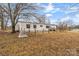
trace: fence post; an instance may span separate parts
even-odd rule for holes
[[[35,30],[35,37],[36,35],[36,28],[34,28]]]

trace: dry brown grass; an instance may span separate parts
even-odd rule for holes
[[[63,55],[61,56],[68,55],[79,55],[79,32],[74,33],[76,32],[51,32],[47,33],[49,32],[46,32],[42,33],[36,33],[36,36],[35,33],[31,33],[27,35],[30,37],[26,38],[20,38],[16,37],[18,36],[18,33],[14,34],[8,33],[0,33],[0,55],[15,55],[13,56],[20,55],[26,55],[24,56],[30,55],[47,56],[45,55],[50,56],[56,56],[56,55],[60,56]]]

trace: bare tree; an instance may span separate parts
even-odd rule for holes
[[[26,13],[25,18],[31,19],[29,18],[33,19],[31,18],[33,17],[37,18],[34,20],[38,20],[36,21],[40,23],[45,23],[46,22],[46,18],[45,15],[41,15],[36,13]],[[32,21],[33,21],[33,20],[32,19]]]
[[[5,13],[6,11],[6,14],[8,14],[10,18],[12,26],[12,33],[16,32],[15,31],[15,25],[16,25],[18,21],[18,16],[22,13],[20,12],[24,12],[25,9],[25,12],[31,13],[29,12],[34,13],[32,11],[39,9],[39,7],[31,3],[27,3],[23,4],[23,3],[12,4],[8,3],[7,6],[2,5],[4,6],[0,5],[1,10],[2,8]],[[12,7],[12,5],[13,5],[13,6]]]
[[[73,25],[73,21],[71,20],[66,20],[68,21],[63,21],[58,23],[58,28],[60,31],[69,30],[70,30]]]

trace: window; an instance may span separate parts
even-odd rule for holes
[[[40,27],[43,27],[43,25],[40,25]]]
[[[36,25],[33,25],[33,28],[36,28]]]
[[[26,24],[26,27],[29,28],[30,28],[30,24]]]
[[[49,28],[49,26],[46,26],[46,28]]]

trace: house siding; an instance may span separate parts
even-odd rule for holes
[[[25,29],[25,31],[30,32],[28,31],[32,32],[36,32],[34,31],[39,32],[44,31],[48,31],[48,27],[47,29],[45,24],[38,24],[28,23],[24,23],[18,22],[15,27],[16,32],[17,31],[23,29]],[[30,24],[30,28],[28,28],[27,29],[26,24]],[[33,27],[33,25],[36,25],[36,28]],[[39,26],[42,25],[42,27]]]

